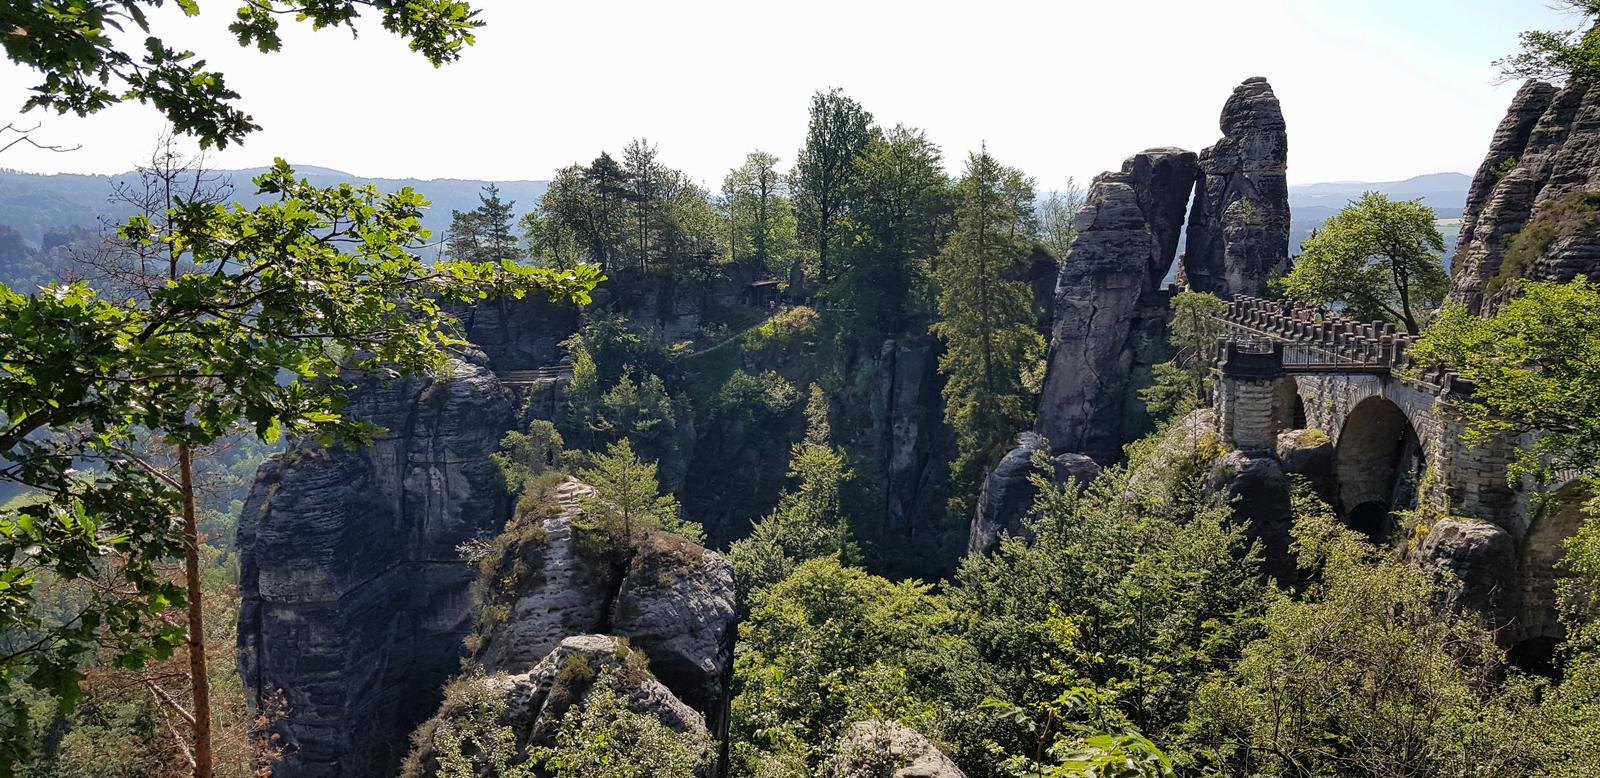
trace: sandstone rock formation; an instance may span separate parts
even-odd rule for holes
[[[831,764],[827,774],[835,778],[965,778],[965,773],[935,745],[918,732],[895,722],[876,720],[856,722],[841,738],[840,757]]]
[[[1201,172],[1189,218],[1183,271],[1191,288],[1228,297],[1239,294],[1263,295],[1270,273],[1287,269],[1290,220],[1286,176],[1288,148],[1286,126],[1278,99],[1265,78],[1254,77],[1237,86],[1223,108],[1220,122],[1224,137],[1199,155]]]
[[[569,636],[593,632],[606,618],[615,575],[608,560],[582,550],[570,520],[579,499],[592,493],[592,488],[574,480],[559,486],[557,494],[569,512],[542,520],[537,534],[524,546],[511,551],[519,557],[512,563],[527,574],[517,575],[516,592],[497,592],[498,597],[510,599],[508,616],[482,637],[472,659],[485,667],[511,673],[522,672],[546,656],[561,641]]]
[[[732,564],[722,556],[669,533],[651,533],[635,553],[620,584],[612,610],[612,632],[627,637],[632,645],[644,653],[654,674],[687,703],[706,714],[715,723],[721,721],[732,664],[733,636],[735,621],[735,592]]]
[[[1581,274],[1596,276],[1600,270],[1600,195],[1583,195],[1600,191],[1600,88],[1577,80],[1560,89],[1538,82],[1528,82],[1519,91],[1493,137],[1489,151],[1471,186],[1458,242],[1450,298],[1476,312],[1489,312],[1511,295],[1518,279],[1565,281]]]
[[[1037,490],[1028,478],[1035,472],[1032,460],[1036,453],[1045,447],[1045,440],[1036,433],[1025,432],[1018,436],[1018,445],[1006,454],[986,478],[981,489],[968,547],[969,553],[988,553],[997,546],[1002,535],[1027,536],[1023,521],[1037,494]],[[1072,477],[1084,486],[1100,474],[1101,466],[1083,454],[1065,453],[1052,457],[1052,471],[1046,475],[1055,483],[1062,484]]]
[[[1167,296],[1160,286],[1174,259],[1185,207],[1198,170],[1195,153],[1169,148],[1147,150],[1128,159],[1119,171],[1101,174],[1090,186],[1085,206],[1077,218],[1078,236],[1064,261],[1058,281],[1046,380],[1040,402],[1037,429],[1057,451],[1081,452],[1103,462],[1117,458],[1123,445],[1145,427],[1142,409],[1132,391],[1152,364],[1167,359]]]
[[[406,751],[406,734],[437,707],[440,686],[457,670],[461,641],[472,619],[468,590],[476,571],[456,553],[458,543],[499,529],[511,508],[489,456],[514,420],[512,398],[489,371],[483,354],[471,350],[452,360],[439,377],[366,384],[351,397],[347,412],[386,428],[371,447],[354,450],[299,443],[263,464],[242,513],[239,529],[241,611],[239,631],[239,665],[246,692],[255,704],[270,704],[281,691],[289,715],[277,727],[287,751],[276,776],[375,776],[389,773]]]
[[[1447,604],[1457,609],[1468,609],[1484,614],[1495,624],[1505,624],[1512,615],[1515,592],[1507,589],[1517,574],[1517,543],[1505,529],[1486,521],[1449,517],[1436,521],[1414,551],[1413,560],[1424,569],[1434,572],[1451,593]]]
[[[884,526],[875,529],[881,536],[906,535],[912,526],[926,526],[943,511],[948,479],[948,464],[955,456],[955,441],[950,429],[943,421],[942,377],[938,371],[938,361],[942,348],[938,340],[930,336],[912,336],[885,341],[871,373],[870,452],[879,472],[884,474],[882,491]]]
[[[1274,456],[1252,456],[1240,451],[1232,451],[1212,461],[1207,484],[1232,506],[1234,518],[1245,527],[1247,537],[1261,546],[1263,571],[1281,583],[1290,583],[1296,579],[1299,571],[1290,551],[1293,516],[1291,508],[1291,485],[1278,458]]]
[[[498,723],[510,729],[520,756],[525,757],[531,748],[552,745],[563,718],[570,709],[586,707],[601,677],[609,680],[610,688],[633,712],[653,716],[675,732],[689,734],[709,745],[711,740],[702,715],[679,699],[640,662],[640,653],[616,637],[601,635],[575,635],[562,640],[528,671],[516,674],[499,672],[459,680],[463,685],[415,735],[415,748],[402,774],[409,778],[422,778],[438,775],[438,738],[444,725],[462,719],[477,700],[486,699],[504,708]]]

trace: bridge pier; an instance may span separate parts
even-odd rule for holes
[[[1284,375],[1282,342],[1274,340],[1269,343],[1243,343],[1229,340],[1222,345],[1222,358],[1215,405],[1220,432],[1225,439],[1243,451],[1271,450],[1280,431],[1282,412],[1277,406],[1277,383]]]

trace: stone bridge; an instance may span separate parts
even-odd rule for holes
[[[1532,500],[1530,490],[1508,486],[1507,468],[1527,440],[1505,437],[1468,442],[1456,404],[1473,390],[1469,382],[1446,370],[1425,370],[1409,357],[1416,338],[1385,322],[1358,322],[1252,297],[1232,300],[1218,323],[1225,334],[1219,343],[1215,404],[1221,435],[1246,453],[1273,451],[1280,433],[1295,429],[1318,429],[1329,437],[1333,450],[1330,490],[1334,509],[1352,526],[1380,539],[1398,526],[1392,512],[1427,505],[1429,514],[1448,518],[1421,528],[1406,548],[1414,557],[1447,556],[1463,549],[1441,548],[1443,529],[1471,534],[1478,560],[1432,559],[1433,563],[1472,580],[1464,582],[1502,629],[1502,644],[1536,651],[1560,637],[1554,609],[1554,563],[1562,554],[1560,541],[1578,529],[1582,496],[1575,484],[1565,485],[1549,503]]]

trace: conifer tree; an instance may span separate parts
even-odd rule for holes
[[[521,254],[519,242],[513,230],[515,201],[500,200],[497,186],[491,183],[483,188],[484,194],[480,194],[480,206],[470,211],[453,211],[448,240],[448,252],[453,260],[474,262],[496,262],[501,260],[518,258]]]
[[[1032,186],[1029,180],[984,152],[971,155],[957,190],[961,200],[956,212],[956,229],[941,251],[935,277],[940,289],[938,304],[939,320],[931,328],[947,345],[939,366],[945,377],[946,420],[957,432],[961,447],[951,471],[969,486],[997,458],[1016,433],[1030,422],[1034,401],[1027,377],[1034,369],[1045,345],[1033,326],[1030,289],[1020,279],[1030,254]]]

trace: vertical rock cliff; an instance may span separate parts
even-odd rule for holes
[[[1220,124],[1224,137],[1199,155],[1201,172],[1190,213],[1184,264],[1185,274],[1192,289],[1224,296],[1264,294],[1269,274],[1287,269],[1290,218],[1286,177],[1288,147],[1286,127],[1279,101],[1265,78],[1253,77],[1237,86],[1223,108]]]
[[[1160,286],[1174,259],[1185,208],[1198,171],[1196,154],[1178,148],[1148,149],[1126,160],[1120,170],[1095,177],[1077,221],[1078,236],[1063,263],[1058,280],[1046,379],[1041,398],[1037,428],[1055,451],[1081,452],[1103,462],[1117,458],[1121,448],[1143,425],[1143,414],[1131,392],[1137,376],[1166,358],[1167,295]]]
[[[1600,267],[1600,175],[1600,86],[1574,82],[1559,90],[1542,82],[1528,82],[1519,90],[1492,139],[1490,148],[1472,183],[1458,240],[1450,299],[1480,313],[1488,313],[1513,293],[1516,281],[1523,279],[1566,281],[1578,275],[1595,276]]]
[[[469,586],[476,572],[455,550],[465,540],[497,531],[509,514],[510,504],[489,455],[514,421],[512,398],[487,368],[483,354],[471,351],[450,361],[441,376],[367,385],[353,393],[347,411],[386,428],[372,446],[358,450],[298,444],[262,465],[241,517],[238,541],[241,556],[239,664],[247,694],[260,706],[281,695],[288,714],[278,725],[287,753],[275,776],[375,776],[389,774],[406,751],[407,733],[436,708],[440,686],[458,668],[461,640],[470,624]]]
[[[389,381],[365,379],[351,396],[345,412],[384,428],[372,445],[358,450],[299,442],[261,466],[240,518],[239,534],[241,607],[237,656],[247,698],[260,707],[281,699],[288,713],[277,727],[287,753],[274,772],[279,778],[390,775],[409,748],[408,733],[436,710],[442,685],[459,667],[463,640],[474,616],[468,591],[477,569],[456,551],[462,542],[499,532],[512,509],[490,455],[508,430],[520,424],[518,397],[498,380],[494,369],[523,369],[558,361],[558,345],[575,328],[574,310],[532,299],[485,303],[456,312],[467,335],[487,348],[464,347],[436,375]]]

